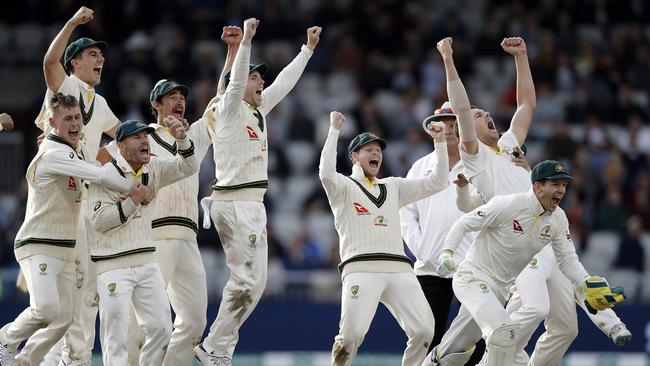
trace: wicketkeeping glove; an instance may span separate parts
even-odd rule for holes
[[[625,297],[623,288],[620,287],[610,288],[608,283],[603,277],[597,276],[591,276],[586,279],[583,289],[585,298],[585,304],[590,313],[595,314],[599,311],[607,309],[612,307],[616,304],[623,301]]]
[[[436,270],[441,276],[447,276],[452,273],[455,272],[456,268],[455,262],[453,258],[453,250],[449,249],[443,249],[440,254],[438,259],[440,264]]]

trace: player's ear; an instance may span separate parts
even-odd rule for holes
[[[55,120],[54,116],[50,116],[48,119],[49,124],[52,128],[56,129],[57,127],[56,118]]]

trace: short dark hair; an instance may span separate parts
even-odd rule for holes
[[[55,93],[49,100],[49,107],[50,111],[54,114],[57,112],[60,107],[63,107],[71,109],[79,106],[79,102],[78,102],[77,98],[71,95],[67,95],[60,93]]]

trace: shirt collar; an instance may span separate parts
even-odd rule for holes
[[[539,201],[535,194],[533,189],[531,188],[525,195],[527,202],[528,200],[529,207],[532,211],[534,213],[538,216],[541,216],[547,213]]]
[[[371,180],[364,175],[363,169],[359,166],[355,164],[353,164],[352,172],[351,177],[357,180],[362,182],[368,186],[371,187],[378,183],[376,179]]]
[[[80,84],[83,88],[90,92],[94,92],[94,87],[89,86],[87,83],[75,76],[76,75],[71,74],[70,77],[76,79],[76,82]]]
[[[129,173],[134,177],[138,177],[144,173],[148,173],[149,172],[148,165],[144,164],[136,173],[130,165],[121,154],[119,150],[118,149],[115,159],[117,163],[117,165],[122,171],[125,175]]]

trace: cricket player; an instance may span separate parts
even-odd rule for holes
[[[0,116],[0,131],[9,131],[13,130],[14,124],[13,120],[9,114],[5,113],[1,113]]]
[[[509,156],[521,154],[520,146],[525,140],[536,104],[535,93],[523,39],[516,37],[503,39],[502,48],[514,56],[517,70],[517,110],[512,119],[509,130],[500,137],[489,113],[477,108],[471,108],[464,88],[453,63],[451,38],[445,38],[436,45],[444,61],[447,74],[447,87],[452,107],[458,117],[461,157],[464,164],[465,175],[476,188],[483,201],[487,202],[496,195],[527,192],[530,188],[530,173],[524,169],[512,166]],[[516,363],[525,365],[528,360],[523,348],[541,320],[548,316],[546,325],[550,327],[537,345],[547,355],[542,365],[555,364],[550,359],[559,361],[577,333],[577,324],[574,301],[574,290],[568,279],[560,273],[558,266],[556,275],[549,278],[541,277],[534,282],[522,286],[518,279],[516,290],[525,289],[518,296],[533,296],[522,301],[527,305],[511,315],[513,319],[521,324]],[[433,356],[446,365],[445,357],[463,359],[469,357],[469,348],[480,336],[479,328],[473,328],[473,336],[468,323],[472,321],[468,313],[459,313]],[[446,251],[440,254],[440,272],[451,271],[455,265],[450,253]],[[596,316],[614,324],[620,324],[620,320],[610,309]],[[542,254],[545,258],[553,255],[547,247]],[[550,306],[548,293],[553,297]],[[538,291],[548,287],[548,291]]]
[[[438,256],[449,228],[463,213],[456,206],[467,206],[466,211],[470,211],[471,200],[475,193],[470,194],[470,188],[463,176],[463,165],[458,147],[459,141],[456,129],[456,118],[448,100],[423,122],[423,128],[427,132],[427,125],[433,121],[445,122],[448,159],[449,163],[449,185],[443,191],[411,204],[400,209],[400,216],[402,237],[415,257],[414,271],[435,318],[435,329],[433,341],[429,350],[439,344],[445,332],[453,295],[451,274],[441,275],[437,270],[439,265]],[[431,166],[435,166],[436,152],[434,151],[415,162],[407,174],[406,178],[423,178],[431,173]],[[462,261],[475,236],[471,233],[465,237],[453,255],[457,262]],[[479,361],[484,351],[485,345],[481,339],[469,364],[474,365]],[[525,157],[512,157],[513,163],[529,169]]]
[[[235,59],[232,72],[226,75],[226,89],[223,95],[208,106],[205,116],[212,136],[216,176],[212,196],[201,201],[204,211],[204,227],[209,228],[209,217],[213,220],[223,246],[231,276],[224,288],[219,312],[205,340],[195,348],[196,357],[205,365],[230,365],[238,337],[239,328],[251,313],[261,297],[266,283],[268,254],[266,227],[266,214],[263,200],[268,184],[268,142],[265,116],[287,95],[297,82],[319,41],[321,27],[312,27],[307,30],[307,44],[302,46],[300,53],[278,75],[272,85],[265,89],[263,77],[268,68],[266,64],[250,65],[251,43],[260,21],[251,17],[244,22],[243,38]]]
[[[608,309],[625,299],[621,288],[611,289],[602,277],[590,276],[579,261],[569,234],[568,219],[559,204],[565,193],[568,182],[571,178],[565,166],[556,161],[548,160],[540,163],[534,167],[531,174],[532,188],[528,192],[493,197],[488,203],[463,216],[453,225],[444,242],[445,251],[453,251],[466,233],[474,231],[479,233],[465,259],[458,268],[453,281],[454,291],[462,305],[458,315],[470,314],[473,319],[469,328],[479,328],[487,344],[485,360],[488,366],[506,366],[513,365],[515,354],[521,342],[521,337],[529,337],[520,332],[521,323],[512,314],[508,314],[504,307],[516,278],[538,252],[550,244],[557,260],[558,267],[577,289],[581,289],[587,306],[593,312]]]
[[[94,17],[93,10],[82,6],[67,22],[52,42],[44,58],[43,65],[44,74],[47,87],[46,98],[53,93],[60,92],[67,95],[73,95],[79,100],[83,123],[80,138],[88,149],[90,158],[95,159],[98,155],[102,133],[114,138],[120,122],[111,110],[103,97],[95,92],[95,88],[100,82],[105,59],[103,53],[108,47],[107,43],[86,38],[81,38],[67,44],[75,28],[91,21]],[[86,230],[90,225],[86,215],[81,215],[77,242],[75,259],[76,267],[76,278],[75,303],[79,305],[72,324],[64,339],[61,365],[91,365],[92,349],[94,345],[95,325],[97,310],[97,294],[94,267],[89,261],[87,246],[93,244],[92,230]],[[45,122],[49,116],[44,104],[35,122],[46,134],[48,129]],[[87,198],[84,191],[81,212],[87,212]],[[100,155],[99,159],[102,163],[108,160]],[[59,358],[55,355],[48,355],[48,358]],[[59,62],[63,57],[63,65]],[[94,279],[86,282],[87,278]]]
[[[332,350],[331,365],[346,366],[351,364],[375,314],[379,302],[385,303],[408,337],[407,346],[402,359],[402,365],[416,365],[423,361],[433,337],[434,319],[421,288],[413,271],[410,259],[405,255],[400,232],[399,208],[443,190],[448,186],[448,161],[444,122],[433,122],[427,125],[427,132],[434,140],[436,157],[429,168],[431,172],[426,178],[408,179],[391,177],[382,179],[376,178],[382,163],[382,151],[386,146],[386,141],[368,132],[357,135],[350,143],[348,152],[353,163],[353,170],[350,177],[336,172],[336,149],[339,132],[345,118],[340,112],[331,112],[329,133],[320,158],[319,175],[334,215],[335,224],[340,240],[342,287],[342,298],[340,326]]]
[[[156,208],[153,215],[152,230],[158,262],[165,282],[170,303],[175,315],[173,333],[163,363],[170,366],[190,364],[193,357],[192,349],[200,342],[207,322],[206,315],[208,302],[206,276],[196,237],[198,232],[198,198],[199,182],[198,173],[161,189],[157,192]],[[168,115],[184,121],[186,101],[190,91],[188,87],[172,80],[162,79],[156,83],[150,94],[151,111],[158,122],[150,125],[154,130],[149,136],[151,153],[160,158],[170,159],[179,154],[175,141],[166,128],[163,121]],[[203,160],[212,142],[204,117],[190,124],[187,134],[194,143],[196,157],[199,162]],[[241,28],[233,26],[223,27],[221,39],[226,43],[228,48],[226,60],[219,82],[218,90],[222,90],[224,74],[230,70],[243,35]],[[145,336],[144,332],[137,332],[129,342],[129,365],[138,363],[140,350],[136,345],[142,345]]]
[[[118,192],[96,185],[90,186],[89,199],[93,206],[89,210],[91,224],[96,231],[97,242],[90,250],[92,261],[96,263],[99,300],[100,328],[104,365],[126,365],[128,356],[127,347],[127,332],[132,305],[139,323],[145,330],[146,336],[140,359],[140,365],[161,365],[170,340],[172,329],[170,309],[164,282],[155,254],[156,248],[153,243],[152,220],[156,206],[154,201],[144,207],[144,201],[153,199],[152,192],[190,176],[198,171],[198,162],[194,153],[194,144],[186,135],[187,123],[181,121],[174,116],[167,116],[163,121],[173,137],[178,154],[169,159],[152,157],[148,137],[155,129],[139,121],[126,121],[117,130],[116,139],[119,150],[115,159],[105,165],[114,168],[110,171],[117,176],[123,176],[138,185],[136,191],[129,197],[121,196]]]
[[[12,366],[15,358],[16,365],[37,365],[45,354],[64,334],[72,321],[74,305],[73,296],[75,276],[74,249],[75,245],[82,190],[86,181],[105,185],[124,194],[131,190],[131,182],[121,177],[116,177],[106,168],[101,168],[85,161],[89,153],[80,140],[82,125],[82,114],[76,97],[55,93],[49,101],[49,116],[50,131],[27,169],[28,196],[25,220],[16,237],[14,251],[24,275],[30,296],[30,306],[15,319],[0,330],[0,366]],[[27,341],[21,352],[16,356],[17,347],[25,340]]]

